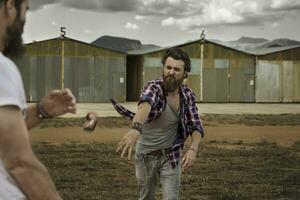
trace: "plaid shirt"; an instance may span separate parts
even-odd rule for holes
[[[204,132],[198,111],[195,102],[195,94],[185,85],[181,85],[180,90],[180,122],[179,127],[177,131],[176,137],[172,147],[172,152],[170,156],[171,163],[173,168],[179,163],[180,157],[180,148],[183,148],[184,143],[187,137],[191,135],[194,130],[198,131],[203,138]],[[151,104],[151,109],[146,122],[150,122],[156,119],[161,115],[165,108],[167,103],[166,94],[162,88],[162,79],[158,79],[149,82],[144,88],[140,96],[139,105],[143,102],[147,102]],[[111,100],[117,112],[122,115],[132,120],[136,114],[128,110],[113,100]]]

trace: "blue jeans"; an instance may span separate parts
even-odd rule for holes
[[[155,190],[158,178],[159,179],[162,187],[163,200],[178,200],[179,196],[181,177],[181,167],[179,163],[174,170],[172,167],[168,155],[154,155],[136,154],[135,159],[135,163],[136,175],[138,183],[139,196],[140,196],[139,200],[155,200]]]

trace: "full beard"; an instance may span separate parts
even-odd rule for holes
[[[4,55],[10,58],[15,58],[21,56],[25,51],[23,43],[22,35],[24,27],[25,21],[18,18],[16,18],[16,19],[12,25],[8,27],[7,28],[5,42],[5,48],[3,52]]]
[[[173,75],[168,75],[170,76],[163,76],[163,82],[162,84],[164,91],[169,92],[171,93],[176,91],[176,89],[178,89],[182,83],[183,80],[181,79],[177,80]]]

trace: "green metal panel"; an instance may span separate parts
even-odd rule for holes
[[[255,102],[255,58],[251,58],[253,59],[242,59],[241,61],[241,65],[243,72],[243,90],[242,88],[243,96],[243,102]]]
[[[230,82],[229,80],[230,85],[229,102],[242,102],[244,101],[243,94],[244,85],[243,77],[244,79],[243,73],[243,69],[241,68],[230,68]]]
[[[191,70],[189,74],[192,75],[200,75],[201,61],[201,59],[191,59]]]
[[[161,59],[159,58],[148,57],[145,59],[144,66],[147,67],[162,67]]]
[[[160,67],[148,67],[144,68],[145,72],[142,74],[144,74],[144,78],[143,81],[144,79],[143,85],[147,84],[148,82],[152,80],[161,78],[162,76],[162,68]]]
[[[125,91],[126,87],[125,73],[123,72],[113,72],[112,75],[112,83],[113,99],[124,102],[126,99],[126,95]]]
[[[214,62],[214,67],[216,71],[216,75],[215,79],[216,83],[216,102],[228,102],[229,98],[230,90],[228,74],[230,72],[228,71],[229,65],[229,60],[227,59],[215,59]]]
[[[293,91],[294,97],[293,101],[296,102],[300,102],[300,61],[294,61],[293,64]]]
[[[45,94],[48,94],[51,90],[55,89],[59,89],[61,86],[60,82],[61,72],[61,58],[58,56],[46,56],[45,59]]]
[[[114,57],[116,58],[111,58],[109,61],[109,68],[111,69],[111,73],[110,76],[112,77],[111,84],[113,87],[112,93],[112,97],[118,101],[124,102],[125,100],[126,102],[126,67],[126,63],[125,59]]]
[[[228,84],[227,69],[216,69],[216,80],[215,78],[216,84],[216,102],[228,102],[228,92],[229,88]]]
[[[65,87],[69,87],[70,88],[77,99],[77,102],[93,102],[94,100],[94,90],[95,92],[94,85],[94,61],[92,57],[88,58],[69,57],[65,57]]]
[[[25,55],[19,58],[14,60],[14,61],[18,68],[20,72],[23,82],[25,93],[26,99],[30,100],[29,99],[30,95],[29,89],[30,83],[30,56]]]
[[[255,96],[254,98],[255,90],[255,75],[251,74],[244,74],[244,83],[243,85],[244,89],[243,87],[244,102],[255,102]]]
[[[216,70],[212,68],[204,68],[203,71],[203,102],[216,102]]]
[[[282,102],[293,102],[293,62],[291,61],[283,61],[282,63],[282,67],[281,72],[282,70],[281,79],[281,98]]]
[[[189,75],[187,81],[187,83],[186,83],[191,90],[195,93],[195,96],[196,102],[200,102],[201,101],[200,86],[200,76],[198,75]]]
[[[112,91],[111,86],[112,86],[111,82],[111,78],[109,65],[109,61],[107,59],[101,58],[103,59],[98,58],[96,59],[95,60],[95,101],[98,102],[107,102],[111,97],[112,99]]]
[[[256,102],[280,102],[280,78],[279,80],[280,74],[280,66],[276,64],[272,64],[267,61],[259,61],[256,70],[256,77],[257,75],[256,82]]]

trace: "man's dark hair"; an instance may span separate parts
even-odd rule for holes
[[[21,5],[24,0],[15,0],[15,5],[17,12],[18,10],[18,16],[20,13],[20,9]],[[4,3],[8,0],[0,0],[0,8],[2,5],[2,3]]]
[[[170,57],[176,60],[181,60],[183,61],[185,65],[184,64],[184,69],[186,72],[190,72],[191,68],[191,62],[189,57],[187,53],[181,49],[179,48],[171,48],[166,51],[164,56],[162,58],[161,62],[164,66],[168,57]]]

